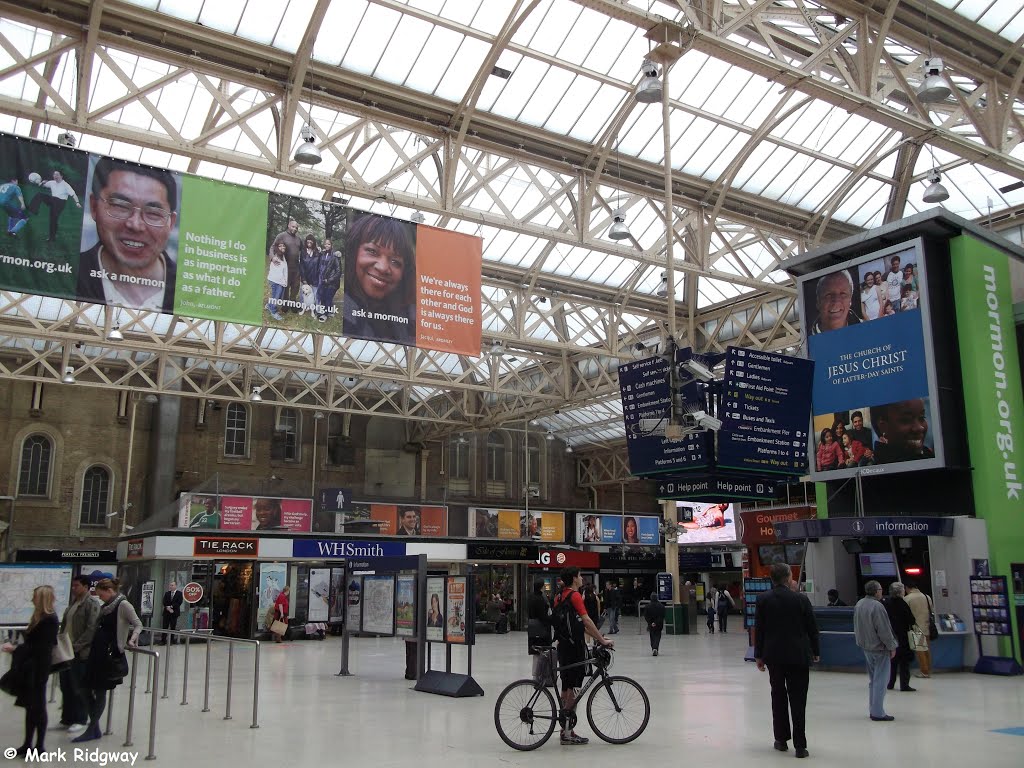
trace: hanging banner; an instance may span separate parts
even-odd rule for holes
[[[290,197],[0,134],[0,154],[5,170],[0,185],[0,205],[7,214],[7,237],[0,246],[0,289],[219,321],[348,336],[473,356],[480,355],[482,239],[359,211],[325,201]]]

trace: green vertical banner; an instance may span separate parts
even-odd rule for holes
[[[258,325],[262,325],[268,193],[186,175],[183,180],[177,278],[174,307],[175,313],[193,317]]]
[[[1007,254],[967,234],[949,240],[963,383],[967,435],[973,472],[972,479],[977,517],[986,520],[992,575],[1009,576],[1011,562],[1024,560],[1024,406],[1012,304],[1011,280]],[[1015,612],[1011,611],[1011,620],[1016,625]]]

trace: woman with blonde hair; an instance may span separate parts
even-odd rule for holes
[[[128,671],[128,663],[124,651],[126,647],[135,648],[143,626],[133,606],[119,591],[120,582],[116,579],[103,578],[94,585],[95,593],[102,603],[99,621],[90,650],[85,673],[86,699],[88,703],[89,724],[86,730],[72,742],[83,742],[98,739],[102,736],[99,724],[105,705],[108,692],[120,684]]]
[[[25,707],[25,735],[23,744],[16,753],[23,758],[32,747],[35,736],[35,748],[41,753],[45,751],[44,740],[48,724],[46,700],[46,688],[50,673],[53,649],[56,645],[59,623],[55,610],[56,597],[53,589],[49,584],[35,587],[32,595],[33,613],[23,636],[23,643],[17,647],[9,643],[3,644],[3,652],[16,653],[11,667],[17,666],[21,671],[21,682],[17,691],[15,705]]]

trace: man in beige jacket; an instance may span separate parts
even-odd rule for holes
[[[932,611],[932,599],[919,590],[913,580],[907,579],[904,582],[907,591],[904,599],[914,616],[915,624],[923,634],[925,645],[924,650],[916,649],[916,655],[920,669],[919,677],[929,678],[931,669],[931,657],[929,633],[930,618]]]

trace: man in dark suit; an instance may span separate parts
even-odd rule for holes
[[[177,621],[180,614],[183,600],[183,596],[181,591],[177,589],[176,581],[171,581],[169,586],[163,597],[162,603],[164,607],[162,622],[163,629],[175,630]],[[177,642],[175,637],[169,635],[171,642]]]
[[[811,662],[820,660],[819,634],[810,603],[806,596],[793,591],[790,566],[777,562],[771,566],[772,590],[758,596],[755,613],[755,658],[759,671],[768,667],[771,687],[775,749],[781,751],[788,750],[787,742],[792,735],[797,758],[808,757],[805,729],[805,712]],[[792,715],[792,731],[790,727],[790,711]]]

